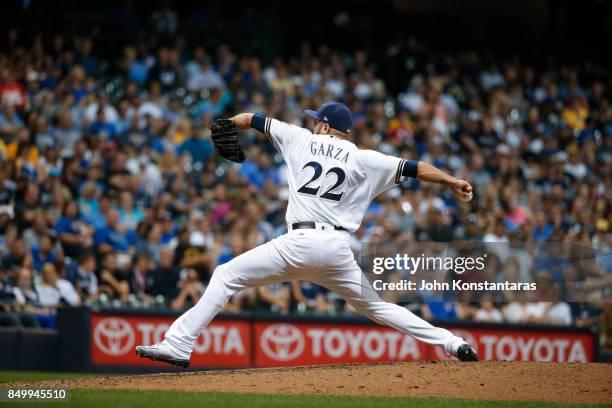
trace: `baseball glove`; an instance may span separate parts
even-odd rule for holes
[[[212,132],[211,137],[219,155],[233,162],[242,163],[246,160],[246,154],[238,139],[238,130],[231,119],[216,119],[211,122],[209,126]]]

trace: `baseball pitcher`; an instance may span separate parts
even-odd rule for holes
[[[211,123],[212,138],[220,155],[236,162],[242,162],[247,158],[238,140],[238,129],[253,128],[265,134],[286,162],[290,195],[286,217],[288,232],[217,267],[204,294],[197,304],[177,319],[168,330],[163,342],[149,346],[137,346],[136,351],[139,356],[187,367],[197,337],[234,294],[246,288],[291,280],[306,280],[327,288],[337,293],[360,313],[378,323],[390,326],[421,341],[443,347],[446,354],[455,356],[462,361],[478,361],[477,355],[470,345],[447,330],[433,326],[402,307],[383,301],[371,287],[354,258],[349,245],[349,234],[357,230],[372,200],[379,194],[402,183],[407,177],[447,185],[460,200],[470,200],[473,188],[465,181],[457,179],[422,161],[405,160],[370,150],[360,150],[350,139],[352,116],[346,105],[336,102],[327,102],[317,111],[305,110],[306,115],[315,119],[314,132],[260,114],[242,113],[230,119],[219,119]]]

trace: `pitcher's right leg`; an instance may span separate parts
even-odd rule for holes
[[[187,366],[196,340],[200,333],[223,308],[231,296],[243,289],[250,287],[263,285],[284,280],[284,276],[289,267],[278,249],[283,246],[282,237],[248,251],[225,264],[217,267],[204,294],[197,303],[174,322],[165,334],[165,339],[162,343],[150,346],[138,346],[135,351],[142,357],[163,361],[182,366]]]

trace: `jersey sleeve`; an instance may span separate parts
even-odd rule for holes
[[[260,114],[255,114],[252,120],[252,127],[265,134],[276,149],[284,155],[291,151],[296,144],[305,142],[306,138],[312,135],[311,132],[306,129],[275,119],[264,116]]]
[[[407,160],[393,156],[383,154],[379,152],[371,150],[361,150],[359,157],[366,174],[366,178],[373,191],[373,197],[395,186],[402,184],[407,177],[416,177],[417,171],[418,161],[411,160]]]

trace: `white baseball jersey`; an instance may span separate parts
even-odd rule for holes
[[[287,175],[290,193],[286,220],[288,224],[311,221],[328,223],[345,228],[352,232],[358,229],[373,198],[382,192],[403,182],[402,170],[405,160],[370,150],[359,150],[355,144],[332,135],[313,134],[309,130],[270,118],[266,118],[265,133],[284,157],[288,171]]]

